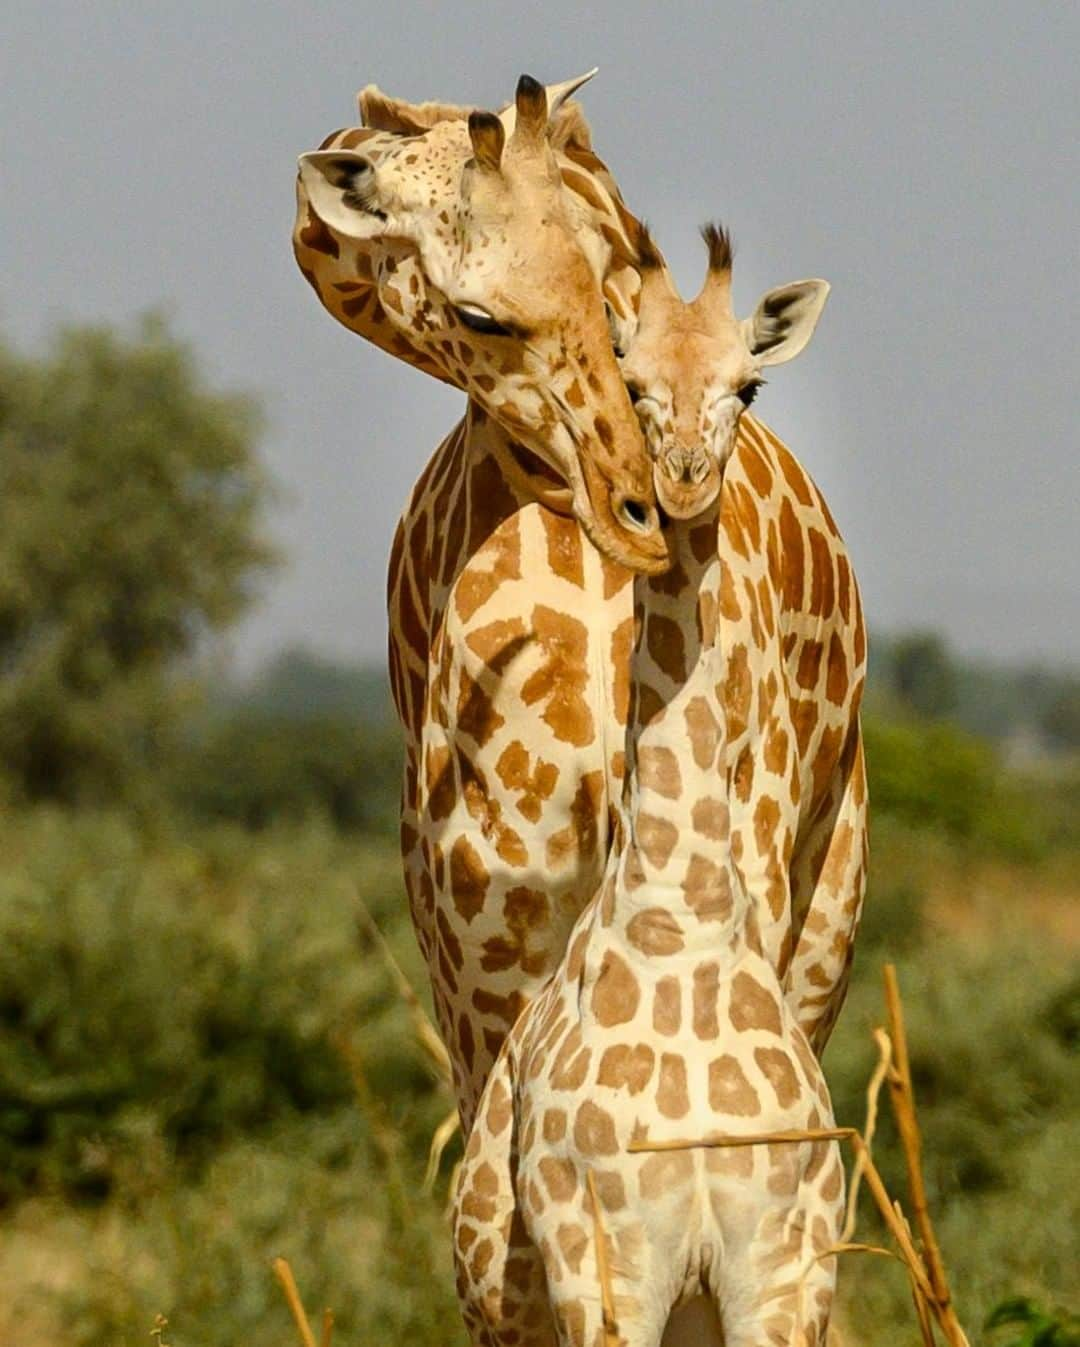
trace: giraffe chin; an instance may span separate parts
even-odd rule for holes
[[[670,519],[682,521],[693,519],[710,508],[718,497],[722,482],[722,474],[713,467],[704,481],[697,483],[675,482],[666,474],[661,465],[654,466],[654,484],[658,502],[665,515]]]

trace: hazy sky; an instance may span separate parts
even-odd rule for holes
[[[704,265],[697,224],[718,215],[736,236],[735,303],[748,312],[761,289],[806,275],[827,276],[834,291],[811,348],[793,365],[776,371],[756,410],[786,439],[821,484],[853,552],[872,627],[939,626],[960,649],[1011,658],[1080,659],[1080,479],[1076,414],[1079,255],[1076,75],[1080,10],[1075,4],[742,0],[708,5],[640,4],[357,2],[18,0],[6,9],[0,65],[0,328],[22,343],[36,343],[62,319],[125,319],[163,304],[215,383],[261,392],[271,419],[263,450],[288,496],[273,522],[291,560],[234,641],[243,665],[297,640],[339,655],[381,657],[384,641],[383,586],[390,536],[412,481],[463,407],[463,397],[382,355],[337,325],[320,307],[291,260],[295,156],[355,117],[354,92],[370,80],[396,95],[496,105],[509,98],[522,70],[550,82],[598,64],[602,72],[582,94],[597,148],[615,171],[631,208],[648,218],[686,293],[695,293]]]

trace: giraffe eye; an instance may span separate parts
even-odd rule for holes
[[[506,336],[512,335],[511,329],[497,320],[487,311],[477,306],[469,305],[459,305],[454,308],[455,314],[465,327],[475,332],[491,335]]]
[[[643,390],[635,384],[628,383],[626,387],[631,404],[636,405],[644,396]]]
[[[749,407],[754,401],[758,392],[766,381],[760,378],[753,378],[737,391],[736,395],[742,403],[744,407]]]

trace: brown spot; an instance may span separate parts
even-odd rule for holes
[[[557,869],[572,861],[593,856],[597,851],[599,832],[599,815],[604,789],[604,773],[600,770],[583,774],[570,809],[570,820],[567,826],[547,839],[546,858],[549,868]]]
[[[597,436],[605,447],[610,450],[614,448],[614,433],[610,422],[602,415],[597,415],[594,419],[594,426]],[[589,381],[592,382],[594,376],[589,372]]]
[[[692,999],[694,1032],[697,1037],[704,1040],[715,1039],[720,1031],[717,1015],[719,978],[718,967],[713,961],[696,966],[693,975],[693,990]]]
[[[810,604],[810,613],[827,618],[832,614],[835,603],[835,585],[833,560],[828,540],[819,530],[812,527],[808,530],[812,559],[812,582]]]
[[[638,1176],[639,1191],[642,1199],[653,1200],[670,1193],[672,1189],[689,1181],[694,1171],[693,1154],[689,1151],[675,1151],[652,1154],[641,1165]]]
[[[850,620],[851,589],[851,575],[850,566],[846,556],[842,551],[837,554],[837,601],[840,614],[845,625]]]
[[[726,565],[722,568],[720,588],[720,612],[722,617],[733,622],[739,621],[741,617],[741,610],[735,588],[732,569]]]
[[[558,1108],[549,1108],[545,1110],[543,1121],[543,1134],[545,1142],[552,1144],[561,1140],[566,1135],[567,1117],[565,1110]]]
[[[819,713],[817,704],[814,700],[804,699],[795,703],[793,709],[793,719],[799,756],[805,758],[818,721]]]
[[[472,556],[466,569],[458,576],[454,590],[455,605],[463,623],[470,623],[475,614],[508,580],[520,579],[520,531],[517,517],[511,514],[488,538],[484,546]],[[445,551],[444,578],[448,583],[451,577],[446,575],[446,569],[456,570],[460,553],[454,554],[452,534]],[[505,485],[500,481],[500,495],[505,494]],[[516,505],[511,496],[509,503],[511,509]]]
[[[340,257],[340,247],[337,239],[321,219],[309,211],[308,222],[299,232],[299,240],[307,248],[335,258]]]
[[[770,728],[764,747],[763,757],[766,768],[771,772],[777,775],[783,775],[786,768],[788,756],[788,734],[775,720]]]
[[[619,1150],[613,1118],[591,1100],[586,1100],[579,1106],[574,1125],[574,1144],[583,1155],[613,1155]]]
[[[776,1094],[780,1108],[789,1108],[799,1099],[801,1092],[798,1079],[788,1054],[779,1049],[758,1047],[754,1052],[755,1060],[759,1068],[770,1083]]]
[[[523,701],[530,707],[540,700],[546,703],[542,717],[560,741],[582,747],[594,741],[595,729],[592,713],[583,695],[588,680],[588,633],[585,625],[576,618],[538,604],[533,611],[532,623],[543,658],[542,666],[524,682],[521,692]]]
[[[455,908],[466,922],[471,922],[483,908],[491,878],[479,854],[466,836],[459,836],[453,844],[450,855],[450,883]]]
[[[463,669],[461,671],[457,715],[457,726],[462,732],[471,736],[480,747],[486,745],[506,720],[495,708],[492,699],[482,686]]]
[[[543,802],[551,797],[559,780],[559,767],[537,757],[535,768],[531,768],[530,754],[521,740],[514,740],[504,749],[495,766],[496,774],[508,790],[520,793],[516,806],[521,814],[531,822],[537,822],[541,816]]]
[[[842,705],[847,694],[848,684],[847,664],[842,643],[835,631],[830,638],[826,685],[826,698],[836,706]]]
[[[579,1026],[575,1025],[566,1036],[553,1062],[550,1079],[551,1087],[556,1090],[579,1090],[584,1082],[591,1057],[591,1050],[587,1047],[582,1046],[582,1034]]]
[[[783,574],[783,604],[790,611],[800,611],[803,605],[804,583],[804,544],[802,530],[789,501],[786,497],[781,503],[780,522],[781,554]]]
[[[732,777],[732,785],[736,798],[744,804],[749,801],[753,787],[754,767],[754,756],[751,747],[748,743],[743,748],[738,757]]]
[[[675,916],[664,908],[652,907],[635,913],[627,925],[626,932],[627,939],[632,946],[647,956],[669,956],[679,952],[684,948],[683,932]]]
[[[784,476],[792,492],[800,504],[808,506],[813,503],[809,481],[804,471],[787,448],[774,438],[777,458]]]
[[[654,994],[652,1023],[656,1032],[665,1036],[673,1036],[679,1032],[681,1025],[681,988],[678,979],[671,977],[663,977],[657,981]]]
[[[723,1055],[709,1062],[708,1074],[710,1107],[716,1112],[731,1116],[755,1116],[762,1110],[756,1093],[736,1058],[730,1055]]]
[[[548,565],[553,573],[579,588],[584,588],[584,564],[581,529],[576,520],[559,515],[549,510],[542,510],[540,514],[546,536]]]
[[[613,713],[619,725],[626,725],[629,710],[630,690],[631,659],[634,637],[634,624],[633,617],[627,617],[613,632],[611,640],[611,652],[613,687]]]
[[[641,853],[654,868],[662,869],[666,866],[677,843],[679,834],[676,826],[667,820],[639,809],[636,832],[637,842]]]
[[[780,810],[777,802],[772,796],[764,795],[759,798],[754,811],[754,823],[755,843],[759,855],[766,856],[774,846],[776,834],[780,819]]]
[[[494,1253],[494,1246],[490,1239],[486,1238],[475,1246],[470,1263],[470,1274],[475,1282],[482,1279],[488,1268]]]
[[[625,1207],[626,1203],[625,1189],[621,1175],[617,1172],[594,1170],[593,1175],[600,1204],[605,1211],[613,1212]]]
[[[748,729],[753,689],[746,645],[740,643],[733,648],[729,659],[723,699],[727,717],[727,729],[729,742],[737,740]]]
[[[678,759],[673,749],[665,747],[641,746],[638,751],[637,771],[640,784],[643,789],[653,791],[667,799],[676,800],[682,795],[682,783]]]
[[[695,852],[690,858],[682,885],[687,903],[700,921],[724,921],[730,916],[732,908],[732,897],[729,874],[725,866]]]
[[[748,973],[740,971],[732,981],[729,1013],[732,1025],[737,1031],[762,1030],[779,1036],[781,1032],[781,1020],[779,1007],[775,996]]]
[[[801,688],[808,691],[812,691],[816,688],[819,678],[824,648],[821,642],[814,640],[807,639],[803,643],[800,653],[796,677],[796,681]]]
[[[577,1190],[577,1173],[574,1165],[569,1159],[544,1156],[540,1160],[538,1166],[540,1175],[552,1199],[557,1202],[566,1202],[572,1200]]]
[[[582,1226],[575,1224],[559,1224],[556,1233],[556,1239],[561,1253],[569,1270],[576,1275],[580,1273],[582,1260],[589,1245],[588,1237]]]
[[[601,1026],[608,1027],[629,1022],[636,1013],[640,998],[640,989],[634,974],[618,954],[608,950],[603,956],[600,969],[592,994],[592,1010]]]
[[[630,1045],[620,1044],[606,1049],[600,1063],[596,1083],[616,1089],[626,1089],[631,1096],[640,1093],[651,1078],[655,1060],[652,1048],[645,1044]]]
[[[694,803],[691,815],[692,827],[696,832],[712,841],[723,841],[727,838],[730,824],[728,806],[724,801],[707,795]]]
[[[657,666],[675,683],[682,684],[687,677],[685,643],[682,630],[678,623],[660,614],[652,613],[648,618],[646,629],[646,644],[650,655]]]
[[[714,764],[721,737],[721,729],[706,698],[702,696],[694,696],[687,704],[684,712],[691,745],[691,749],[695,764],[704,771]]]
[[[739,458],[748,479],[759,497],[765,499],[771,494],[773,483],[772,473],[761,454],[749,441],[741,439],[739,449]]]
[[[668,1118],[677,1119],[686,1116],[690,1107],[688,1090],[686,1064],[681,1055],[662,1053],[660,1063],[660,1070],[657,1091],[657,1106],[661,1114]]]

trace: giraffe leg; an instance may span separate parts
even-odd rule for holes
[[[829,807],[801,842],[793,864],[793,928],[797,933],[794,952],[785,980],[785,994],[799,1025],[820,1057],[844,1002],[865,889],[867,832],[865,772],[861,733],[857,723],[842,753],[832,785]]]
[[[516,1197],[517,1127],[512,1104],[513,1082],[509,1051],[503,1050],[489,1079],[474,1122],[462,1167],[453,1208],[453,1243],[459,1303],[473,1347],[555,1347],[556,1338],[548,1303],[543,1260],[528,1234]]]

